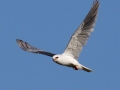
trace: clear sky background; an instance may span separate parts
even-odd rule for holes
[[[19,48],[16,42],[16,39],[21,39],[25,41],[38,48],[54,53],[58,54],[63,52],[71,36],[85,17],[92,6],[93,0],[0,0],[0,90],[119,90],[120,88],[120,29],[120,0],[100,0],[100,4],[99,13],[97,21],[94,32],[91,35],[78,60],[84,65],[92,69],[94,71],[90,73],[80,70],[76,71],[71,68],[61,66],[53,62],[51,58],[43,55],[30,53],[24,51]]]

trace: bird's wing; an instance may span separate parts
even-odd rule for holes
[[[95,25],[95,23],[97,16],[98,12],[99,2],[100,1],[96,0],[93,2],[93,4],[89,12],[81,24],[78,28],[74,33],[71,38],[64,52],[65,53],[73,56],[73,58],[77,60],[81,51],[82,51],[83,46],[85,45],[91,33],[91,31],[92,33],[94,29],[93,29]]]
[[[48,56],[53,57],[55,54],[41,50],[34,47],[28,44],[28,43],[18,39],[16,40],[20,48],[26,51],[39,54],[43,54]]]

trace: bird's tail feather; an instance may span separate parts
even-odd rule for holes
[[[82,65],[82,69],[87,72],[92,72],[92,70]]]

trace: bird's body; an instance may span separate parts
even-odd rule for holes
[[[68,55],[65,53],[61,54],[58,54],[53,56],[52,58],[54,62],[61,65],[70,67],[76,70],[80,70],[84,69],[85,71],[89,72],[93,71],[92,70],[84,66],[77,61],[79,60],[75,60],[71,55]],[[86,69],[87,70],[85,70],[85,69]]]
[[[86,43],[90,35],[93,31],[94,29],[95,23],[97,16],[98,12],[99,2],[100,1],[96,0],[93,3],[93,5],[90,10],[89,12],[83,21],[77,29],[73,34],[65,50],[62,54],[55,54],[41,50],[42,49],[38,49],[32,46],[26,42],[25,42],[21,40],[17,39],[17,42],[21,49],[22,49],[29,52],[41,54],[46,55],[52,57],[53,61],[58,64],[65,66],[71,67],[76,70],[84,70],[88,72],[91,72],[92,70],[84,66],[78,62],[78,58],[80,53],[81,52],[83,47]]]

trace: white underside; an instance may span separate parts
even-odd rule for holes
[[[77,60],[76,60],[72,57],[68,55],[64,54],[61,54],[59,57],[61,58],[57,60],[56,63],[61,65],[70,67],[77,66],[80,68],[78,69],[82,69],[81,65],[82,66]]]

